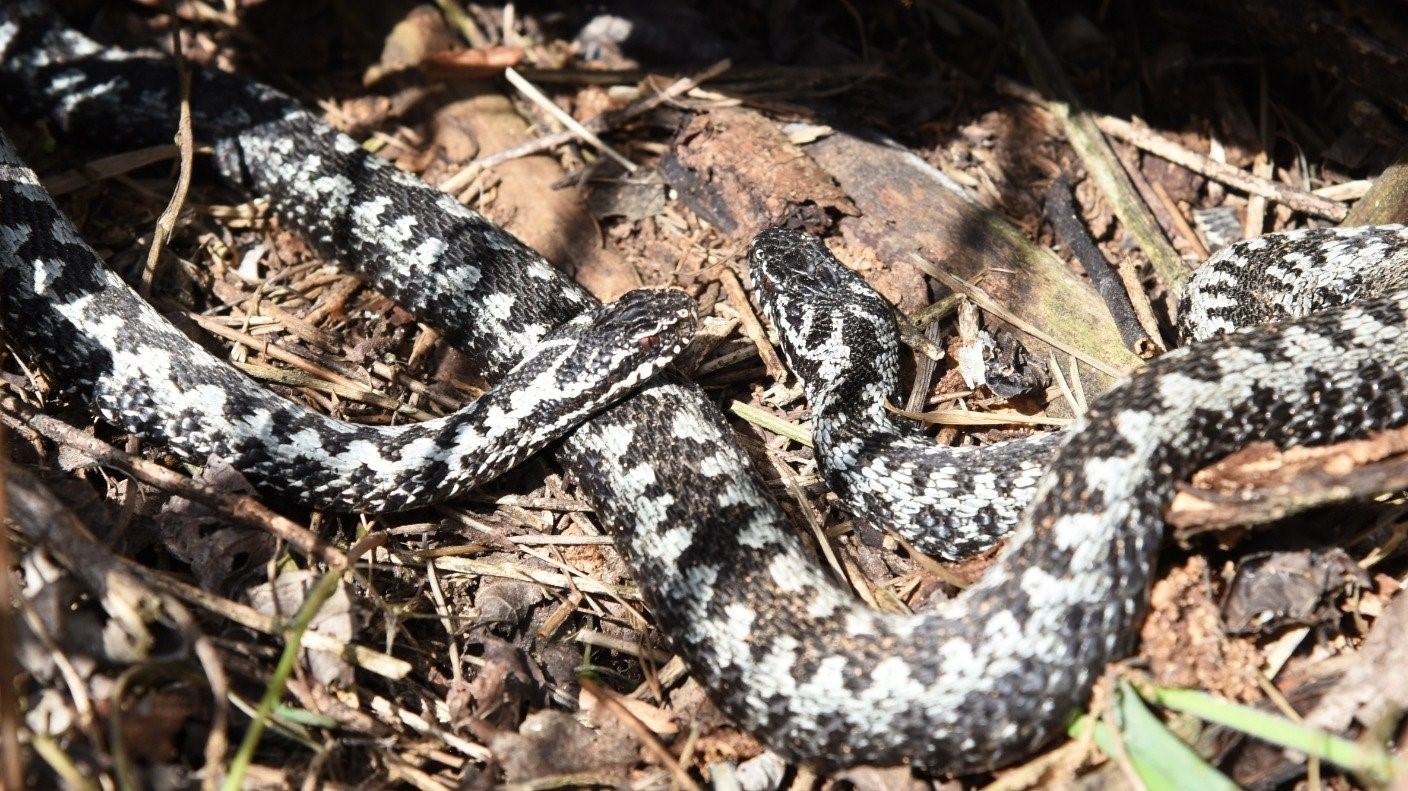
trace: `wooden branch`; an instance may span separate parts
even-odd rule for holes
[[[1102,132],[1147,152],[1237,190],[1261,197],[1300,212],[1337,221],[1343,220],[1349,211],[1343,204],[1269,179],[1260,178],[1237,167],[1217,161],[1188,149],[1164,137],[1155,131],[1118,118],[1105,116],[1098,119],[1097,126]]]
[[[1162,351],[1159,344],[1144,330],[1137,317],[1132,303],[1122,281],[1096,245],[1077,212],[1072,196],[1069,182],[1062,176],[1052,181],[1046,192],[1045,214],[1059,238],[1071,251],[1079,261],[1104,301],[1127,348],[1147,360]]]
[[[1359,499],[1408,488],[1408,427],[1378,433],[1369,438],[1316,447],[1297,447],[1282,452],[1268,443],[1253,444],[1202,471],[1175,496],[1167,517],[1180,539],[1208,531],[1268,523],[1319,506],[1350,499]]]
[[[56,443],[73,448],[99,464],[119,470],[148,485],[205,505],[230,520],[269,532],[310,556],[329,564],[345,564],[345,554],[308,529],[272,511],[252,497],[230,494],[201,484],[157,464],[125,453],[55,418],[33,412],[13,397],[0,398],[0,418],[16,430],[35,432]]]
[[[1169,243],[1130,181],[1117,157],[1095,123],[1093,116],[1084,110],[1054,56],[1050,51],[1025,0],[1015,0],[1008,5],[1022,54],[1033,80],[1046,98],[1045,104],[1061,123],[1069,143],[1080,158],[1088,174],[1105,195],[1125,231],[1139,246],[1166,287],[1175,292],[1180,291],[1192,271]]]

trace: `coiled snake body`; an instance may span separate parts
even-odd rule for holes
[[[626,556],[660,626],[720,707],[780,753],[825,764],[914,760],[940,771],[958,773],[1012,763],[1048,742],[1083,704],[1101,667],[1127,652],[1161,536],[1160,510],[1181,475],[1256,438],[1287,444],[1338,440],[1405,423],[1408,294],[1395,290],[1408,242],[1401,228],[1287,234],[1238,245],[1210,271],[1269,255],[1272,281],[1299,269],[1334,272],[1320,283],[1346,304],[1299,318],[1296,304],[1273,325],[1231,332],[1165,356],[1097,400],[1054,455],[1000,560],[979,584],[930,611],[906,616],[880,614],[862,605],[816,564],[751,471],[723,418],[696,387],[659,377],[569,434],[557,454]],[[226,75],[201,72],[191,89],[196,136],[215,145],[221,175],[233,184],[269,196],[276,211],[322,254],[352,268],[483,362],[488,375],[501,376],[552,330],[592,307],[591,298],[512,237],[439,193],[363,152],[285,96]],[[0,11],[0,91],[14,110],[49,118],[59,130],[107,146],[133,146],[166,140],[175,126],[175,81],[169,63],[96,45],[29,2]],[[831,372],[845,382],[845,370],[808,366],[808,350],[834,332],[849,343],[870,331],[819,313],[783,334],[800,354],[788,353],[812,393]],[[142,315],[86,313],[72,332],[145,338],[160,331]],[[28,225],[28,233],[52,235],[24,260],[6,262],[39,279],[46,257],[78,255],[69,227]],[[753,258],[820,263],[811,276],[829,266],[806,241],[779,231],[758,240]],[[15,227],[13,195],[41,198],[10,161],[0,173],[0,229]],[[1213,282],[1208,297],[1192,297],[1187,311],[1234,323],[1241,309]],[[105,414],[125,427],[179,443],[166,423],[144,424],[150,401]],[[9,340],[39,360],[59,354],[55,339],[25,334],[6,309]],[[69,375],[102,384],[111,361],[91,356],[65,360]],[[856,379],[829,387],[844,402],[850,387],[873,394],[888,387]],[[213,420],[238,421],[239,401],[228,396]],[[29,310],[54,312],[37,281]]]

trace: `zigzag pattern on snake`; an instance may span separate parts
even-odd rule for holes
[[[314,507],[338,510],[398,510],[452,497],[502,474],[663,369],[686,346],[694,327],[694,303],[678,291],[633,291],[613,305],[586,311],[548,334],[495,387],[469,406],[449,416],[410,425],[372,426],[345,423],[276,396],[195,345],[100,262],[20,160],[11,143],[0,132],[0,324],[16,346],[35,354],[68,392],[93,406],[104,419],[141,436],[159,439],[197,464],[212,456],[240,470],[262,490],[287,494]]]
[[[1405,423],[1408,293],[1383,293],[1381,273],[1402,271],[1408,244],[1401,228],[1281,236],[1242,244],[1219,260],[1229,264],[1259,260],[1259,250],[1333,269],[1371,267],[1336,280],[1364,284],[1354,304],[1214,338],[1163,357],[1098,400],[1058,451],[1000,560],[981,583],[930,611],[908,616],[880,614],[863,606],[814,561],[756,479],[718,411],[693,387],[658,379],[567,436],[559,455],[628,561],[662,629],[719,706],[776,751],[826,764],[914,760],[945,773],[973,771],[1019,760],[1050,740],[1088,697],[1090,683],[1108,661],[1127,653],[1161,535],[1161,509],[1181,475],[1256,438],[1287,444],[1344,439]],[[490,375],[500,375],[533,344],[591,304],[583,292],[498,228],[349,144],[285,96],[225,75],[202,73],[192,89],[197,138],[215,145],[221,174],[233,184],[270,196],[276,211],[321,253],[365,273],[372,283],[483,360]],[[110,147],[165,141],[175,127],[175,81],[168,63],[100,47],[27,3],[0,14],[0,89],[13,107],[50,118],[58,129]],[[1235,320],[1236,307],[1220,302],[1215,291],[1191,306],[1215,320]],[[369,238],[355,231],[368,215],[380,235]],[[128,325],[124,330],[140,337],[152,328]]]
[[[892,308],[864,281],[840,264],[817,239],[780,228],[760,233],[749,252],[760,303],[777,332],[789,367],[801,380],[811,410],[818,465],[830,487],[853,512],[904,537],[924,552],[954,561],[987,549],[1013,529],[1035,492],[1037,481],[1069,432],[1051,432],[979,447],[950,447],[934,444],[912,422],[892,416],[886,404],[898,402],[900,336]],[[1386,293],[1408,285],[1408,273],[1401,265],[1402,235],[1396,227],[1345,231],[1315,230],[1277,234],[1227,249],[1207,261],[1183,292],[1176,330],[1181,346],[1242,327],[1277,322],[1360,300],[1372,293]]]

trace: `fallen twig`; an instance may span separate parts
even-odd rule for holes
[[[601,704],[615,716],[621,724],[634,734],[641,743],[671,774],[676,785],[689,791],[701,791],[700,787],[680,765],[678,760],[663,746],[646,725],[639,720],[629,709],[610,692],[603,689],[588,677],[579,677],[579,683],[582,690]]]
[[[754,311],[746,293],[739,279],[732,269],[725,267],[720,270],[719,281],[727,297],[729,303],[737,314],[745,335],[752,341],[770,377],[779,385],[786,381],[789,375]]]
[[[645,113],[692,90],[701,84],[727,71],[731,66],[731,61],[724,59],[694,75],[679,79],[656,94],[637,100],[618,110],[601,113],[582,124],[591,132],[601,134],[630,119]],[[467,187],[479,173],[508,161],[541,152],[569,142],[578,137],[573,131],[567,130],[546,135],[479,158],[470,163],[439,185],[443,191],[455,194]]]
[[[598,135],[563,110],[534,85],[522,76],[510,66],[504,70],[504,76],[517,90],[564,126],[578,138],[590,144],[622,166],[627,172],[634,173],[638,167],[627,158],[602,141]]]
[[[1232,165],[1226,164],[1189,150],[1150,129],[1139,127],[1132,123],[1118,118],[1104,116],[1097,119],[1097,125],[1102,132],[1147,152],[1225,185],[1252,195],[1257,195],[1297,211],[1337,221],[1344,219],[1348,212],[1345,205],[1302,190],[1267,179],[1258,177]]]
[[[1127,347],[1142,358],[1149,359],[1162,351],[1160,344],[1147,333],[1139,321],[1124,284],[1100,251],[1082,222],[1073,201],[1069,182],[1062,176],[1052,181],[1046,192],[1045,213],[1056,234],[1077,258],[1105,302],[1120,334]]]
[[[167,205],[155,224],[150,248],[141,281],[142,294],[149,297],[162,251],[173,232],[189,191],[194,157],[194,141],[191,122],[190,98],[191,76],[184,59],[180,37],[181,25],[172,28],[172,42],[174,63],[178,73],[180,90],[179,115],[176,142],[179,148],[179,166],[177,182]]]
[[[1169,243],[1135,190],[1118,159],[1096,125],[1093,117],[1081,106],[1054,56],[1048,48],[1025,0],[1019,0],[1008,5],[1028,71],[1048,99],[1045,104],[1062,124],[1068,141],[1080,158],[1090,176],[1103,192],[1126,232],[1134,239],[1166,286],[1173,291],[1180,290],[1190,274],[1189,268]]]
[[[0,398],[0,419],[18,430],[32,430],[54,442],[73,448],[99,464],[117,469],[151,486],[202,504],[231,520],[269,532],[309,555],[329,564],[339,564],[345,561],[345,554],[311,531],[272,511],[251,497],[226,493],[198,483],[158,464],[132,456],[55,418],[33,412],[13,397]]]

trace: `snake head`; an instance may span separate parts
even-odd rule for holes
[[[808,234],[780,227],[773,227],[760,232],[754,239],[749,255],[755,286],[763,292],[761,298],[765,308],[772,304],[792,303],[810,305],[830,304],[856,290],[858,278],[840,265],[820,240]]]
[[[750,250],[751,272],[761,305],[777,332],[790,369],[807,385],[809,400],[815,401],[824,388],[837,386],[843,379],[855,383],[876,378],[885,390],[896,377],[898,333],[891,306],[862,279],[839,262],[817,237],[783,228],[771,228],[757,234]]]
[[[572,351],[573,367],[580,371],[613,372],[624,381],[642,382],[662,370],[688,346],[697,327],[697,312],[694,300],[681,291],[666,289],[637,289],[626,293],[615,302],[583,313],[549,335],[544,344],[566,341],[575,345]]]
[[[597,318],[595,332],[603,337],[616,338],[626,341],[633,339],[642,351],[648,353],[655,352],[676,354],[684,349],[692,339],[697,326],[697,311],[695,301],[680,290],[642,288],[628,292],[606,307]]]

